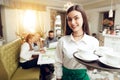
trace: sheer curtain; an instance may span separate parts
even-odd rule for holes
[[[36,3],[29,3],[29,1],[27,2],[24,0],[0,0],[0,4],[2,7],[2,22],[3,26],[4,30],[3,28],[3,34],[4,32],[3,36],[5,40],[5,42],[8,42],[13,40],[17,38],[18,38],[18,37],[31,32],[40,32],[42,37],[46,36],[45,32],[46,32],[45,28],[50,26],[49,22],[48,13],[46,9],[46,7],[47,6]],[[28,14],[26,13],[29,12]]]
[[[14,18],[13,16],[12,21],[8,20],[9,18],[8,14],[6,17],[8,17],[8,19],[6,18],[7,19],[7,23],[13,24],[13,23],[15,24],[11,27],[15,26],[14,27],[14,28],[13,32],[14,30],[17,35],[21,35],[25,33],[38,32],[40,32],[42,37],[43,35],[44,37],[43,33],[44,35],[45,31],[46,22],[45,22],[47,18],[46,15],[47,11],[46,13],[46,6],[40,4],[34,3],[25,2],[24,0],[0,0],[0,5],[1,5],[6,9],[4,10],[9,12],[5,12],[8,13],[10,12],[8,11],[12,11],[11,12],[10,14],[14,14]],[[10,27],[8,26],[10,25],[6,26],[4,27]],[[12,29],[13,29],[12,27],[11,30]]]
[[[26,15],[25,15],[27,10],[24,10],[16,9],[16,14],[17,12],[16,16],[18,17],[16,17],[18,21],[17,22],[17,28],[16,32],[19,34],[30,33],[39,32],[43,38],[46,31],[45,32],[46,21],[46,16],[47,18],[46,13],[45,11],[41,11],[31,10],[30,9],[31,13],[35,13],[33,15],[29,15],[27,20],[26,17],[27,19]]]

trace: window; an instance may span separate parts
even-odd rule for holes
[[[52,31],[53,30],[55,30],[55,35],[59,37],[60,36],[64,35],[65,27],[65,14],[66,16],[65,11],[53,9],[52,8],[50,14],[51,14],[50,18],[51,16],[51,23],[50,23]]]

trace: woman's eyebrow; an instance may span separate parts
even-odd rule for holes
[[[77,17],[78,17],[78,15],[74,15],[76,16],[70,17],[69,16],[67,17],[71,19]]]

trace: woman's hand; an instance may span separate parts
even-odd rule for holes
[[[45,48],[41,48],[40,51],[41,53],[45,53],[46,52],[46,48],[44,47]]]
[[[42,53],[44,53],[47,52],[43,49],[39,51]]]
[[[88,66],[87,65],[87,69],[90,70],[94,70],[95,68]]]

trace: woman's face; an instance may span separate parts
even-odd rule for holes
[[[38,39],[36,39],[36,36],[33,36],[33,38],[31,40],[32,43],[36,42]]]
[[[29,38],[29,43],[33,43],[34,42],[34,38],[32,37],[33,38]]]
[[[67,16],[69,28],[70,27],[74,33],[75,32],[82,30],[83,20],[82,16],[80,12],[73,10],[75,11],[71,11],[70,14],[69,12]]]
[[[28,42],[30,43],[34,43],[36,39],[35,40],[35,36],[31,36],[30,38],[29,36]]]
[[[40,34],[36,33],[34,37],[35,38],[34,41],[39,41],[40,39]]]

